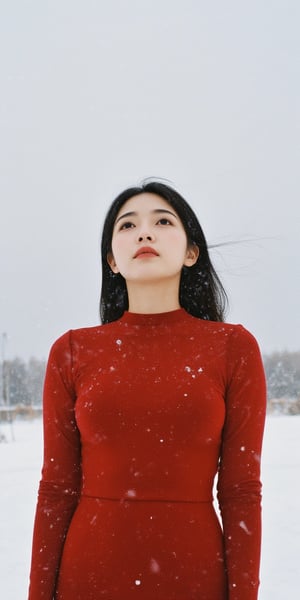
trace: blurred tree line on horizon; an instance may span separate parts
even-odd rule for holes
[[[0,407],[33,406],[40,407],[42,403],[42,391],[46,365],[45,361],[34,358],[30,358],[27,362],[17,357],[0,363]],[[300,352],[285,352],[274,352],[263,357],[268,389],[268,411],[290,414],[300,414]]]

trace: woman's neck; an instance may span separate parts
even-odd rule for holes
[[[173,281],[163,283],[160,282],[156,283],[152,282],[140,284],[140,283],[127,282],[127,287],[129,302],[128,312],[147,314],[152,314],[172,311],[180,308],[178,287],[178,283]]]

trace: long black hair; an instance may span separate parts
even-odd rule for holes
[[[133,197],[146,192],[156,194],[165,200],[170,206],[174,208],[180,219],[185,230],[189,245],[197,245],[199,249],[199,256],[195,264],[190,267],[183,266],[180,280],[179,297],[180,305],[189,313],[198,318],[215,321],[223,321],[227,304],[227,296],[223,286],[210,260],[207,243],[203,231],[195,214],[184,198],[174,189],[167,184],[156,181],[146,181],[139,186],[126,189],[115,199],[107,213],[103,228],[101,248],[102,260],[102,285],[100,303],[100,316],[102,323],[118,320],[128,308],[128,297],[125,279],[120,273],[113,273],[107,261],[108,254],[112,252],[112,240],[114,224],[118,213],[126,201]]]

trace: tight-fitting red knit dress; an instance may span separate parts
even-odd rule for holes
[[[145,315],[126,312],[121,319],[107,325],[70,331],[56,341],[50,353],[44,389],[44,423],[45,453],[35,523],[29,600],[257,600],[260,551],[260,455],[265,412],[265,381],[259,349],[253,336],[241,326],[196,319],[180,309],[163,314]],[[222,518],[222,528],[213,507],[212,494],[214,479],[218,471],[218,497]]]

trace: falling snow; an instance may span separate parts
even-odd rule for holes
[[[240,521],[239,526],[245,531],[247,535],[251,535],[251,532],[248,528],[245,522],[244,521]]]
[[[161,569],[159,564],[157,560],[155,558],[151,558],[150,563],[150,571],[153,573],[159,573]]]

